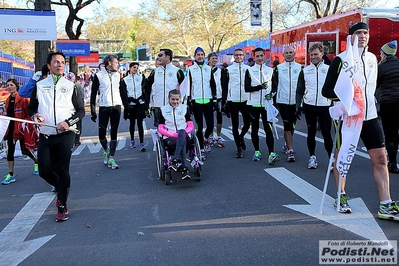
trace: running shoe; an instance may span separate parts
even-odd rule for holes
[[[243,150],[240,146],[237,150],[235,157],[238,158],[243,158]]]
[[[388,171],[391,173],[395,174],[399,174],[399,170],[396,163],[388,163]]]
[[[119,169],[119,166],[116,162],[114,158],[110,158],[108,161],[108,167],[112,169],[112,170]]]
[[[177,159],[172,159],[170,164],[170,168],[175,171],[178,171],[179,166],[178,163]]]
[[[242,149],[242,150],[246,150],[246,146],[244,137],[240,137],[240,141]]]
[[[339,212],[342,213],[350,213],[352,212],[351,208],[348,203],[348,201],[349,197],[345,194],[341,194],[340,199],[340,205]],[[337,205],[338,199],[336,199],[334,205],[335,208]]]
[[[274,165],[276,162],[280,161],[280,156],[274,152],[271,152],[268,159],[268,164],[270,165]]]
[[[132,149],[137,147],[134,140],[132,142],[131,140],[130,147],[131,149],[132,147]]]
[[[108,164],[109,156],[109,152],[104,152],[103,154],[104,164],[107,165]]]
[[[334,169],[335,158],[333,158],[330,166],[330,171],[332,172]]]
[[[293,149],[289,150],[288,153],[287,162],[295,162],[295,158],[294,153],[295,153]]]
[[[211,147],[215,145],[216,143],[216,139],[214,139],[214,138],[210,136],[208,140],[208,142]]]
[[[141,143],[139,147],[139,149],[141,152],[145,152],[146,150],[145,144],[143,143]]]
[[[57,205],[58,211],[58,212],[56,216],[56,222],[60,222],[68,220],[69,216],[68,218],[68,211],[66,206],[60,205],[58,207]],[[58,203],[58,200],[57,201]]]
[[[40,174],[39,173],[38,168],[38,164],[35,163],[34,166],[33,174],[36,175]]]
[[[220,148],[224,148],[225,146],[224,142],[221,137],[218,137],[218,139],[216,141],[217,146]]]
[[[308,163],[308,169],[317,169],[318,165],[317,161],[316,156],[312,155],[313,156],[310,156]]]
[[[55,187],[53,186],[51,186],[51,192],[52,192],[56,193],[57,191]]]
[[[204,140],[204,150],[207,152],[211,152],[211,143],[209,143],[213,140],[210,139],[208,140]]]
[[[204,149],[203,148],[200,152],[200,159],[203,161],[207,160],[206,159],[206,153]]]
[[[283,147],[282,146],[282,150],[287,156],[289,151],[287,146],[285,143]]]
[[[260,161],[261,159],[261,152],[259,151],[255,151],[255,152],[252,158],[252,161],[257,162],[255,161]]]
[[[10,175],[11,174],[7,174],[4,178],[4,180],[2,182],[3,185],[7,185],[16,181],[15,177]]]
[[[378,217],[381,219],[390,219],[395,221],[399,221],[399,210],[398,201],[393,201],[392,203],[388,204],[380,204],[379,210],[378,213]]]
[[[181,173],[183,181],[185,179],[189,179],[191,178],[189,174],[189,171],[187,167],[183,167],[182,171]]]

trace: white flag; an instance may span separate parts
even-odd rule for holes
[[[360,86],[361,83],[360,62],[359,54],[357,45],[358,41],[357,37],[355,37],[354,44],[351,44],[351,36],[348,36],[347,41],[347,45],[345,58],[342,58],[342,67],[336,84],[334,90],[337,96],[341,100],[335,106],[330,108],[330,114],[333,119],[338,119],[342,117],[343,121],[341,133],[342,135],[342,142],[340,150],[337,157],[337,168],[340,175],[345,178],[349,170],[352,161],[354,157],[361,131],[364,117],[364,97],[363,92]]]

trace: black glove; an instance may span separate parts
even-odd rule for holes
[[[129,119],[129,110],[128,109],[124,109],[123,118],[125,120]]]
[[[91,112],[91,120],[94,122],[96,122],[97,117],[96,112]]]
[[[265,100],[271,100],[272,98],[272,97],[271,93],[265,95]]]
[[[213,101],[212,105],[213,111],[216,111],[218,108],[218,103],[216,99],[214,100]]]
[[[302,108],[300,107],[298,107],[296,111],[296,118],[297,120],[301,120],[301,118]]]
[[[261,84],[262,88],[262,89],[266,90],[268,87],[268,82],[266,82],[268,81],[264,82]]]
[[[187,100],[187,106],[189,110],[190,114],[194,115],[192,114],[194,114],[193,109],[192,103],[190,97],[188,97]]]
[[[148,107],[146,110],[145,108],[145,114],[147,118],[150,118],[151,116],[151,111]]]
[[[225,114],[227,118],[230,118],[231,116],[228,102],[227,102],[223,105],[222,110]]]

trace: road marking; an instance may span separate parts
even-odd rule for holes
[[[90,153],[98,153],[102,151],[101,145],[98,141],[98,136],[85,136],[81,138],[81,145],[74,150],[72,154],[74,156],[78,155],[87,147]],[[116,150],[120,150],[124,149],[127,141],[126,140],[128,137],[130,140],[130,132],[118,132],[118,145]],[[234,138],[232,134],[232,126],[228,126],[227,128],[222,127],[221,132],[224,137],[222,139],[234,141]],[[361,150],[356,150],[356,154],[364,158],[369,159],[370,158],[367,152],[363,152],[361,147]],[[143,121],[144,132],[145,136],[150,135],[150,131],[147,127],[145,122]],[[261,139],[266,137],[264,130],[260,127],[258,134]],[[293,133],[303,137],[307,137],[306,133],[296,130]],[[251,127],[248,132],[244,137],[246,139],[251,140]],[[317,142],[324,143],[323,139],[318,137],[314,137]],[[275,124],[275,128],[276,127],[280,129],[283,129],[283,125]],[[137,131],[135,133],[139,134]],[[216,135],[214,132],[214,136]],[[147,145],[153,144],[152,143]]]
[[[323,214],[319,213],[322,191],[302,179],[291,172],[284,168],[280,167],[281,168],[268,168],[263,170],[292,191],[308,202],[310,205],[283,205],[286,207],[331,224],[349,231],[369,240],[387,240],[386,236],[366,206],[361,198],[350,199],[350,204],[353,210],[353,214],[341,214],[336,211],[333,205],[335,200],[330,196],[326,194],[325,203],[323,207]]]
[[[0,265],[17,265],[33,253],[56,235],[51,235],[23,242],[53,200],[56,193],[46,192],[44,193],[35,194],[14,218],[0,233]]]

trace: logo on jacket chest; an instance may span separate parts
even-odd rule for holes
[[[66,93],[68,90],[68,88],[64,86],[63,85],[60,89],[61,94],[62,93]]]

